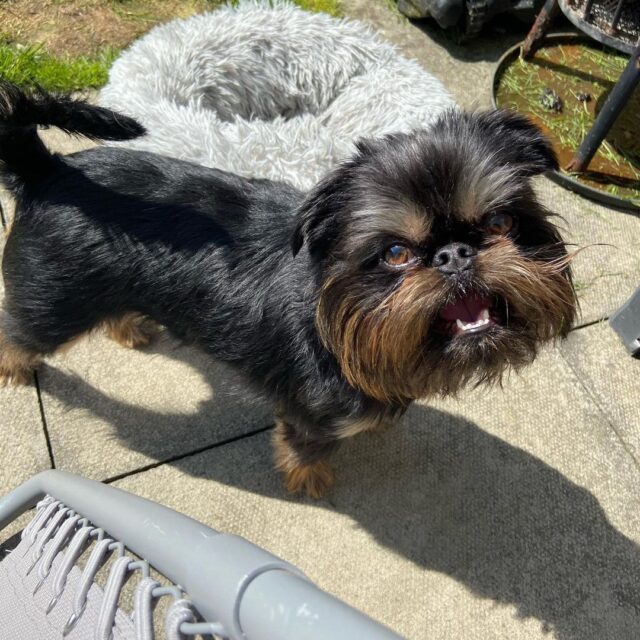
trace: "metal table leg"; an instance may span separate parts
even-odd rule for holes
[[[558,13],[559,7],[558,0],[546,0],[525,40],[521,50],[521,55],[524,60],[530,59],[538,47],[540,40],[542,40],[552,21]]]
[[[632,54],[628,64],[608,97],[595,122],[566,168],[569,171],[579,172],[584,171],[631,95],[640,82],[640,41]]]

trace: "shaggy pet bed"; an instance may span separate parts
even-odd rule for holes
[[[246,176],[285,180],[303,189],[311,187],[327,170],[352,153],[354,140],[425,126],[454,102],[441,83],[413,61],[406,59],[359,22],[334,19],[323,13],[308,13],[287,2],[277,0],[271,3],[250,1],[156,27],[126,50],[111,68],[109,82],[100,94],[100,104],[136,117],[150,131],[146,137],[120,144],[189,160]]]

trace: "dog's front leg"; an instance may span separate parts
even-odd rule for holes
[[[322,440],[312,437],[304,428],[292,424],[281,416],[276,418],[276,424],[272,439],[276,468],[283,473],[287,490],[292,493],[304,493],[313,498],[321,498],[332,485],[334,480],[333,471],[327,459],[337,446],[337,439]]]

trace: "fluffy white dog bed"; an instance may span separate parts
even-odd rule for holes
[[[135,43],[113,64],[107,86],[101,91],[100,104],[133,116],[147,126],[148,135],[125,146],[161,153],[248,176],[285,180],[305,190],[314,184],[327,170],[352,153],[354,140],[427,126],[438,114],[454,103],[442,84],[413,61],[403,57],[360,22],[333,19],[326,14],[306,12],[287,2],[276,0],[272,2],[248,2],[156,27]]]

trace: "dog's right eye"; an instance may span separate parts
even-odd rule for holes
[[[403,267],[414,261],[416,257],[412,250],[406,246],[401,244],[394,244],[387,248],[385,251],[383,259],[386,265],[397,268],[399,267]]]
[[[483,226],[490,234],[497,235],[505,235],[511,231],[514,227],[516,222],[514,216],[506,213],[499,212],[495,212],[487,215],[483,221]]]

